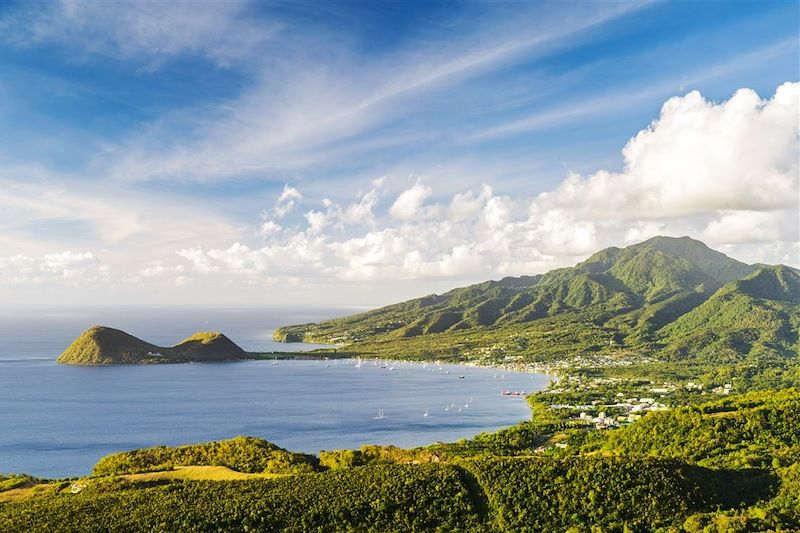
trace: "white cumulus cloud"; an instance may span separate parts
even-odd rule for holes
[[[292,211],[300,200],[302,200],[302,194],[297,189],[286,184],[277,200],[273,209],[274,215],[278,218],[282,218]]]
[[[416,218],[421,214],[424,202],[432,193],[431,188],[418,179],[415,184],[401,193],[390,208],[389,212],[395,219],[406,221]]]
[[[587,177],[571,174],[555,191],[540,195],[538,203],[542,209],[565,207],[599,218],[653,218],[695,214],[712,210],[767,210],[798,206],[798,163],[800,156],[798,141],[798,118],[800,114],[800,83],[785,83],[778,88],[773,98],[764,101],[752,90],[740,89],[729,100],[719,103],[708,101],[697,91],[669,99],[663,106],[659,118],[629,141],[622,150],[626,169],[620,173],[601,171]]]
[[[627,245],[657,235],[691,235],[746,261],[781,261],[796,265],[800,262],[798,219],[798,124],[800,120],[800,83],[780,85],[772,99],[762,99],[747,88],[736,92],[729,100],[715,104],[695,92],[666,101],[658,118],[632,138],[623,149],[624,168],[622,172],[599,171],[587,177],[570,174],[553,191],[529,197],[496,195],[488,184],[477,192],[470,190],[455,193],[449,200],[433,201],[433,188],[421,177],[395,197],[386,213],[375,212],[381,182],[344,208],[329,199],[304,214],[305,226],[285,229],[266,246],[254,249],[239,243],[229,248],[190,249],[179,252],[199,272],[227,272],[246,277],[288,277],[301,273],[309,279],[362,280],[444,278],[478,280],[501,275],[530,274],[573,263],[602,247]],[[299,191],[284,189],[285,202],[302,197]]]

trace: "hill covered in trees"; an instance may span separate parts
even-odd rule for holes
[[[172,347],[160,347],[137,338],[120,330],[102,326],[93,326],[81,334],[57,359],[58,363],[81,365],[94,365],[124,363],[161,363],[236,360],[247,358],[248,354],[223,334],[216,332],[198,332]]]
[[[638,244],[599,251],[574,267],[558,269],[545,274],[490,281],[377,309],[372,311],[318,323],[281,327],[274,334],[275,340],[339,343],[347,350],[386,356],[395,352],[410,358],[435,358],[495,362],[512,359],[533,362],[563,361],[581,355],[598,355],[642,362],[644,358],[690,365],[740,361],[744,367],[758,361],[778,369],[795,358],[800,348],[800,272],[784,265],[748,265],[724,255],[691,238],[656,237]]]
[[[174,447],[160,446],[123,452],[106,456],[97,463],[93,470],[93,475],[116,475],[168,470],[180,466],[224,466],[236,471],[246,473],[271,473],[275,474],[313,472],[317,469],[319,461],[315,456],[290,452],[274,444],[262,439],[241,436],[229,440]]]

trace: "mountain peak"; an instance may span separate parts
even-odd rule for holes
[[[705,243],[687,236],[678,237],[656,236],[640,243],[632,245],[625,249],[637,249],[649,248],[687,261],[693,266],[712,278],[721,285],[740,279],[755,271],[756,267],[747,264],[734,259],[721,252],[709,248]]]
[[[77,364],[105,364],[119,362],[128,362],[145,356],[158,350],[158,347],[135,337],[121,330],[104,326],[94,325],[87,329],[77,338],[71,344],[57,359],[58,363]]]

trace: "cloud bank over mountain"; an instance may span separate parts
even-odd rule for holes
[[[780,85],[772,99],[762,99],[750,89],[739,90],[728,100],[715,104],[695,91],[666,101],[658,118],[628,141],[622,151],[624,167],[620,173],[601,170],[586,177],[570,173],[555,189],[532,197],[495,195],[488,184],[478,193],[468,190],[443,199],[431,199],[436,191],[420,176],[388,203],[388,213],[375,213],[376,200],[382,193],[383,181],[344,207],[324,199],[322,209],[305,211],[305,224],[279,229],[272,219],[263,223],[271,229],[264,246],[247,246],[238,242],[226,248],[191,248],[178,251],[196,273],[223,272],[236,276],[321,276],[355,280],[429,277],[460,278],[534,273],[570,263],[603,246],[632,243],[659,234],[692,235],[750,261],[774,261],[798,265],[798,219],[800,83]],[[282,216],[288,190],[299,199],[302,194],[287,186],[276,202],[275,213]],[[752,253],[755,245],[767,245],[767,254]]]

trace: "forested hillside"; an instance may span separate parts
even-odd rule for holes
[[[574,360],[584,355],[626,360],[625,364],[664,360],[682,364],[684,369],[723,362],[762,366],[757,371],[773,375],[796,362],[800,324],[800,275],[797,270],[781,265],[746,265],[687,237],[677,238],[657,237],[636,245],[602,250],[574,267],[555,270],[542,275],[490,281],[326,322],[283,327],[275,332],[275,340],[339,343],[343,350],[380,356],[399,354],[407,358],[469,360],[496,362],[511,360],[546,363]]]

